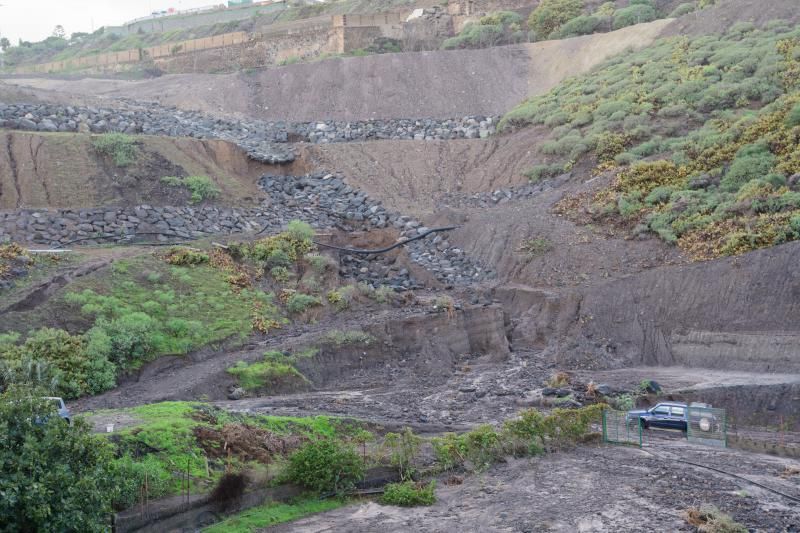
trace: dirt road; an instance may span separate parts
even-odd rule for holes
[[[800,499],[800,475],[781,477],[788,467],[798,466],[795,461],[737,451],[697,447],[666,438],[647,450],[621,447],[582,447],[570,452],[552,454],[541,458],[514,460],[498,465],[484,474],[466,477],[462,485],[448,486],[440,482],[437,488],[438,503],[430,507],[404,508],[383,506],[371,501],[320,514],[289,524],[269,529],[270,532],[417,532],[591,532],[624,533],[694,531],[681,516],[684,511],[693,505],[714,504],[752,530],[762,532],[796,531],[800,524],[800,504],[740,479],[706,469],[675,462],[679,458],[710,464]]]

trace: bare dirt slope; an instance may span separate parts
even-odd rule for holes
[[[489,191],[502,187],[521,185],[528,181],[524,174],[534,163],[533,157],[535,143],[541,139],[541,133],[535,129],[528,129],[515,134],[493,137],[486,140],[419,141],[388,141],[360,143],[307,145],[302,148],[299,158],[309,167],[341,172],[352,186],[362,189],[394,209],[415,214],[432,213],[441,195],[460,193],[467,194]]]
[[[670,21],[661,20],[604,34],[598,34],[557,41],[474,50],[419,52],[332,59],[316,63],[285,66],[252,73],[226,75],[192,74],[173,75],[145,81],[28,79],[8,79],[7,83],[78,95],[91,94],[107,97],[124,97],[158,101],[183,108],[269,120],[311,121],[325,119],[355,120],[377,118],[448,118],[469,115],[502,115],[526,97],[547,91],[566,77],[584,72],[606,59],[631,47],[637,48],[649,45]]]
[[[137,161],[129,167],[119,169],[108,157],[98,154],[92,145],[93,137],[88,135],[65,133],[52,134],[0,131],[0,209],[29,208],[70,208],[147,203],[155,205],[180,205],[186,203],[189,194],[180,188],[168,187],[161,183],[162,177],[202,175],[212,178],[222,191],[220,203],[235,205],[252,202],[261,195],[255,181],[268,167],[251,161],[237,146],[221,141],[199,141],[190,139],[137,136]]]

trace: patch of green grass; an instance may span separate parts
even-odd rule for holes
[[[109,133],[95,137],[93,141],[93,146],[98,153],[111,158],[116,166],[121,167],[131,166],[136,161],[137,152],[134,137],[120,133]]]
[[[208,470],[204,451],[199,445],[194,435],[194,429],[200,426],[220,428],[227,424],[238,423],[264,429],[281,436],[295,435],[313,439],[325,438],[342,439],[350,435],[355,429],[354,425],[332,417],[323,416],[305,417],[282,417],[231,413],[200,402],[163,402],[126,409],[99,411],[93,416],[105,417],[124,415],[135,420],[134,425],[119,430],[109,436],[126,463],[140,469],[146,468],[158,477],[167,479],[166,487],[161,495],[180,492],[180,474],[188,468],[196,486],[193,490],[208,490],[212,484],[225,470],[227,461],[208,459]],[[234,466],[246,466],[238,464],[234,461]]]
[[[291,503],[272,503],[245,511],[229,518],[219,523],[204,529],[204,533],[250,533],[257,530],[281,523],[290,522],[309,515],[336,509],[348,504],[348,500],[336,498],[324,500],[310,499],[301,499]]]
[[[72,291],[64,297],[66,303],[79,309],[84,316],[94,319],[94,326],[104,330],[112,339],[134,328],[139,332],[140,343],[135,346],[127,344],[124,350],[121,342],[117,350],[127,352],[131,360],[121,362],[129,366],[166,354],[183,354],[208,344],[225,340],[241,341],[251,332],[254,306],[258,305],[261,314],[279,322],[283,320],[273,303],[271,294],[255,290],[233,290],[226,272],[207,264],[199,264],[188,267],[171,265],[151,255],[116,261],[110,273],[80,280],[72,285]]]
[[[267,360],[251,364],[241,361],[227,369],[228,373],[236,377],[240,386],[247,391],[268,390],[290,384],[301,386],[309,382],[292,364]]]
[[[404,507],[421,506],[421,505],[428,506],[432,505],[436,502],[435,489],[436,482],[432,481],[427,484],[419,484],[412,481],[407,481],[400,483],[392,483],[387,485],[384,489],[384,493],[380,501],[384,504]]]
[[[209,177],[205,176],[172,177],[163,177],[161,180],[165,185],[173,187],[184,187],[191,192],[191,203],[199,203],[205,200],[217,198],[222,191]]]

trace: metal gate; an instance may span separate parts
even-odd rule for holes
[[[687,431],[686,433],[687,441],[710,446],[723,447],[727,447],[727,421],[726,410],[707,407],[694,406],[690,405],[687,412]]]
[[[626,412],[608,409],[604,409],[602,419],[602,429],[603,441],[609,443],[631,445],[642,447],[642,428],[638,417],[632,418],[628,416]]]

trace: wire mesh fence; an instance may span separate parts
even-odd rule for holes
[[[723,447],[727,447],[727,431],[728,427],[727,422],[726,410],[716,408],[695,406],[689,405],[687,413],[687,429],[686,433],[687,441],[710,446]]]
[[[642,428],[638,417],[631,417],[626,412],[607,409],[603,409],[602,428],[603,441],[608,443],[642,446]]]

